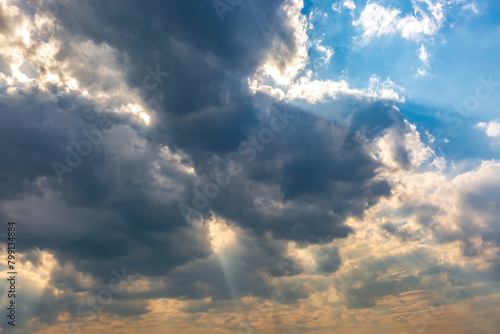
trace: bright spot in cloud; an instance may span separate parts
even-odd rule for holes
[[[78,83],[75,78],[70,78],[70,79],[66,81],[66,84],[69,89],[73,90],[77,90],[79,87]]]
[[[211,244],[212,248],[215,253],[219,253],[229,246],[233,244],[236,239],[236,236],[234,232],[225,222],[218,220],[212,220],[209,224],[209,233],[211,240]]]
[[[148,126],[149,123],[150,121],[150,116],[147,114],[143,112],[142,113],[141,111],[140,116]]]
[[[131,112],[135,114],[138,114],[140,118],[144,121],[146,125],[148,125],[150,120],[150,116],[146,113],[144,112],[142,107],[140,105],[136,104],[128,104],[128,107]]]
[[[23,39],[23,41],[28,47],[30,43],[30,30],[28,25],[26,24],[25,24],[20,28],[16,29],[16,34],[22,37]]]

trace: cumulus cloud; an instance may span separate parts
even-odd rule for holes
[[[446,3],[442,1],[419,0],[412,3],[415,14],[404,15],[403,17],[401,10],[383,6],[377,3],[369,2],[365,7],[357,20],[352,24],[359,27],[363,30],[363,37],[366,43],[374,37],[377,37],[399,33],[403,38],[418,41],[425,37],[435,35],[443,25],[445,21],[445,9]]]
[[[483,130],[488,137],[493,138],[498,140],[500,137],[500,121],[498,120],[493,120],[487,123],[485,122],[476,123],[476,127]]]

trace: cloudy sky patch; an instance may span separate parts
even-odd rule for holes
[[[457,0],[377,1],[229,1],[149,1],[0,0],[0,217],[3,224],[1,247],[4,260],[8,257],[7,222],[16,221],[16,327],[3,319],[0,332],[22,333],[286,333],[494,333],[498,327],[500,230],[498,223],[500,203],[499,124],[500,75],[494,54],[498,54],[498,3]],[[10,302],[8,282],[4,276],[0,301],[6,308]],[[5,275],[9,268],[6,260],[0,265]]]

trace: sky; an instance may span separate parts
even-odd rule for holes
[[[0,203],[1,303],[3,311],[0,333],[181,333],[249,333],[436,334],[497,333],[500,326],[500,161],[500,66],[500,2],[493,0],[326,0],[143,0],[0,0]],[[8,226],[15,221],[15,298],[10,297]],[[13,299],[16,307],[15,327],[6,314]]]

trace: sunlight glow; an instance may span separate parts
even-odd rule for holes
[[[215,253],[219,253],[229,246],[233,244],[236,239],[236,236],[232,229],[224,222],[217,220],[210,221],[209,228],[212,248]]]
[[[133,104],[128,104],[128,107],[132,113],[137,114],[138,114],[141,119],[143,120],[146,125],[149,125],[150,120],[150,116],[148,114],[144,112],[142,107],[139,104],[135,103]]]
[[[30,43],[30,30],[27,24],[24,24],[21,29],[16,29],[16,34],[22,37],[23,39],[23,41],[28,47]]]

